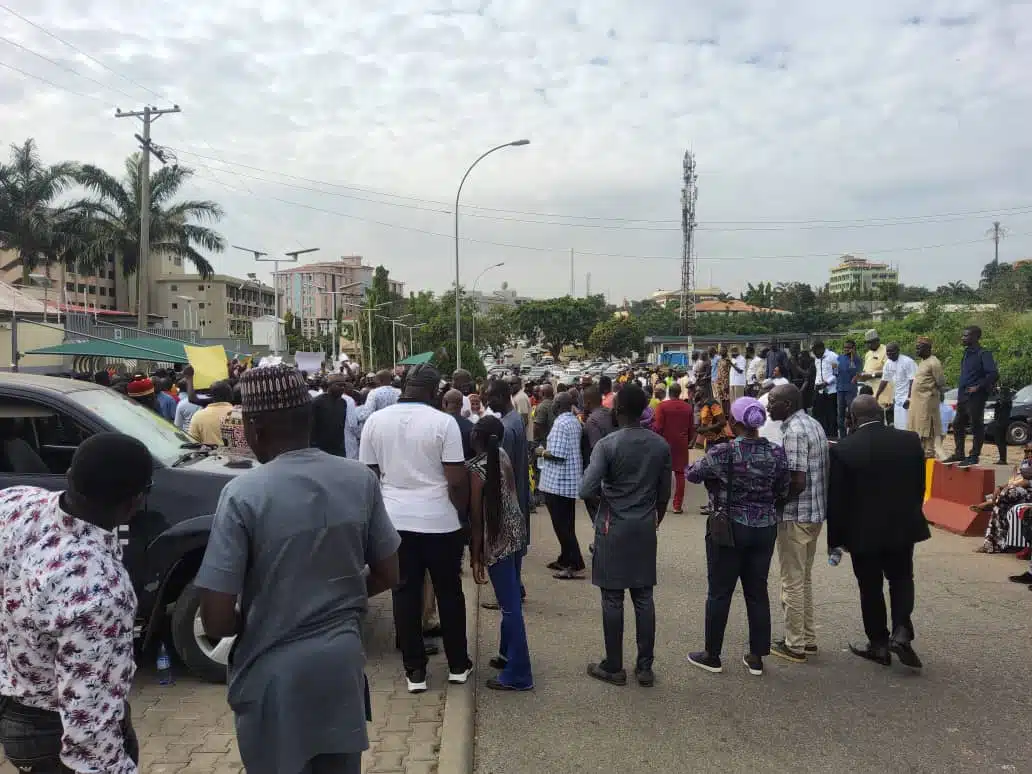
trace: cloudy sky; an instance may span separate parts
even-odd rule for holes
[[[155,122],[153,138],[198,172],[188,194],[218,200],[228,213],[220,227],[229,242],[273,253],[317,245],[319,260],[357,252],[412,288],[443,290],[454,279],[453,202],[459,178],[477,155],[500,143],[528,137],[530,146],[504,149],[479,164],[462,194],[461,280],[468,286],[485,267],[504,261],[480,282],[481,290],[507,283],[528,296],[569,292],[569,250],[574,249],[576,291],[607,292],[614,301],[680,285],[680,191],[684,150],[694,149],[698,174],[698,282],[738,293],[748,281],[824,281],[837,255],[850,252],[896,264],[909,285],[975,280],[993,250],[986,232],[998,218],[1009,232],[1000,249],[1003,260],[1032,256],[1032,5],[1015,0],[873,0],[861,3],[750,0],[382,0],[185,3],[160,0],[0,0],[0,139],[6,144],[34,136],[47,160],[86,160],[117,170],[134,145],[135,120],[113,118],[113,110],[179,104],[183,112]],[[256,268],[242,252],[213,257],[217,270],[240,275]]]

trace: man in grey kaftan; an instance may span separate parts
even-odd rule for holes
[[[592,677],[620,684],[626,680],[622,659],[624,589],[628,589],[635,609],[638,650],[635,673],[642,685],[651,685],[655,629],[655,613],[652,592],[657,580],[657,528],[665,513],[671,492],[671,453],[667,442],[657,434],[638,425],[638,420],[647,400],[643,390],[627,385],[617,396],[617,419],[620,429],[602,438],[595,446],[580,486],[580,498],[602,497],[594,523],[594,551],[592,565],[592,582],[601,589],[606,657],[601,663],[588,666]]]

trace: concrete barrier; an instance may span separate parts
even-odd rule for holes
[[[926,519],[933,525],[964,536],[983,536],[988,524],[989,514],[984,512],[973,512],[969,507],[982,501],[995,490],[995,475],[992,469],[980,467],[960,468],[935,462],[932,466],[930,492],[923,509]]]

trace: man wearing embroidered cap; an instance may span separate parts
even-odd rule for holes
[[[879,333],[874,329],[870,329],[865,334],[865,343],[868,351],[864,354],[863,371],[858,377],[858,381],[865,383],[871,387],[872,391],[877,392],[880,385],[887,357],[886,346],[881,343]]]
[[[201,612],[205,632],[212,637],[238,636],[230,655],[228,701],[235,714],[237,738],[242,760],[249,774],[277,774],[313,772],[360,774],[362,751],[369,747],[365,723],[369,713],[360,625],[369,597],[392,588],[398,581],[397,550],[400,540],[386,512],[377,479],[364,465],[310,447],[311,401],[304,378],[293,368],[282,364],[245,371],[240,380],[242,415],[247,442],[262,465],[234,478],[223,490],[196,585],[203,589]]]

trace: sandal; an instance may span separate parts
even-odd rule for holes
[[[521,692],[533,690],[533,685],[525,687],[519,687],[508,684],[501,681],[496,678],[491,678],[486,681],[486,687],[493,690],[502,691]]]

